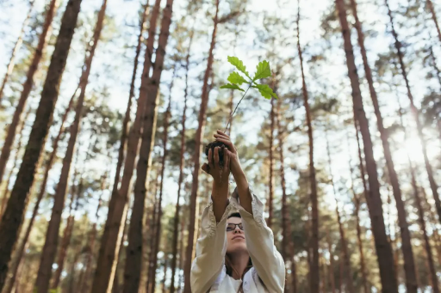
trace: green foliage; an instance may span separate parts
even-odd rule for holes
[[[277,96],[269,86],[265,84],[257,84],[251,87],[258,89],[262,96],[266,98],[267,99],[271,99],[271,97],[273,97],[277,99]]]
[[[245,91],[237,85],[235,84],[225,84],[227,85],[223,85],[219,88],[224,89],[236,89],[241,91]]]
[[[265,60],[264,60],[257,65],[257,70],[253,79],[253,81],[255,81],[259,79],[266,78],[271,76],[271,72],[269,62],[268,62]]]
[[[228,61],[240,71],[246,75],[247,77],[251,79],[248,72],[246,70],[246,65],[245,67],[243,63],[239,58],[232,56],[228,56]]]
[[[242,85],[242,84],[247,82],[247,80],[241,76],[238,72],[234,72],[232,73],[231,73],[227,80],[232,84],[237,84]]]

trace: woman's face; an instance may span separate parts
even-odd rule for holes
[[[238,253],[243,252],[241,251],[247,252],[247,248],[245,239],[245,235],[243,229],[242,223],[242,219],[238,217],[232,217],[228,219],[227,220],[227,253],[231,254],[232,253]]]

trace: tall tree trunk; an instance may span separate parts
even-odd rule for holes
[[[11,148],[14,142],[19,122],[26,105],[27,100],[32,89],[34,76],[37,70],[47,43],[48,35],[55,12],[58,5],[58,0],[52,0],[48,9],[42,31],[39,37],[39,41],[29,68],[27,74],[25,83],[23,85],[23,89],[19,99],[11,122],[9,126],[0,156],[0,184],[2,181],[7,162],[9,158]]]
[[[389,4],[388,0],[385,0],[385,4],[388,10],[388,14],[392,32],[395,41],[394,44],[398,58],[402,75],[406,85],[407,93],[410,103],[410,107],[415,120],[424,158],[425,166],[436,207],[440,223],[441,223],[441,202],[439,197],[438,188],[437,184],[434,178],[432,167],[430,163],[429,159],[427,155],[427,148],[426,143],[424,138],[423,129],[420,119],[419,115],[419,111],[414,104],[414,100],[409,83],[407,69],[403,60],[404,54],[402,51],[402,45],[400,41],[397,33],[395,29],[393,16]]]
[[[413,191],[413,194],[417,208],[418,214],[418,221],[423,234],[425,253],[426,251],[428,268],[430,275],[430,280],[432,285],[432,289],[434,293],[440,293],[436,271],[434,263],[432,250],[429,238],[427,234],[426,224],[425,219],[424,210],[418,188],[416,177],[416,172],[412,162],[408,153],[407,154],[407,159],[409,167],[411,178],[411,183]],[[400,122],[402,129],[404,129],[403,113],[400,101],[397,95],[397,102],[399,106],[399,110]],[[408,136],[406,131],[402,131],[404,132],[406,142],[408,140]]]
[[[186,58],[186,63],[185,67],[186,71],[185,79],[184,102],[184,106],[181,127],[181,139],[179,169],[178,189],[174,220],[174,228],[172,244],[172,253],[173,255],[171,265],[171,282],[170,293],[175,293],[175,282],[176,268],[178,249],[178,232],[179,228],[178,225],[180,221],[180,213],[181,205],[180,207],[181,190],[184,177],[184,155],[185,151],[186,117],[187,108],[188,88],[188,77],[190,61],[190,57],[191,47],[194,35],[193,29],[190,34],[190,38],[189,45]]]
[[[280,171],[282,194],[282,235],[283,233],[282,248],[283,256],[285,261],[289,260],[291,263],[291,277],[292,277],[290,286],[286,286],[285,292],[297,293],[297,280],[296,265],[294,259],[294,255],[295,255],[293,242],[291,234],[291,225],[289,212],[287,200],[286,188],[286,184],[284,162],[284,142],[283,131],[280,124],[281,117],[281,102],[279,99],[278,103],[277,110],[276,128],[277,127],[279,143],[280,167]]]
[[[149,247],[148,269],[148,274],[146,288],[146,293],[150,293],[151,283],[153,278],[153,274],[157,273],[153,269],[154,264],[155,242],[155,237],[150,236]],[[159,182],[157,179],[155,190],[153,193],[154,197],[153,205],[152,224],[150,234],[152,235],[156,235],[157,223],[158,223],[157,218],[157,214],[158,210],[157,208],[158,198],[157,193]]]
[[[325,131],[327,152],[328,160],[329,174],[333,191],[336,207],[335,209],[338,223],[342,250],[344,266],[344,273],[346,281],[346,288],[349,293],[355,293],[355,290],[352,278],[352,272],[350,260],[350,255],[349,255],[347,242],[339,208],[339,203],[337,199],[337,193],[335,187],[332,168],[332,162],[329,143],[328,134],[327,128]]]
[[[331,242],[329,234],[329,230],[326,230],[326,233],[328,248],[330,262],[329,277],[331,285],[332,293],[335,293],[336,291],[335,287],[334,268],[334,256]]]
[[[350,174],[350,185],[351,191],[353,195],[354,207],[355,208],[354,213],[356,220],[357,243],[360,259],[360,269],[362,277],[362,281],[364,293],[371,293],[368,285],[368,273],[366,268],[362,238],[362,233],[360,223],[360,217],[359,213],[360,209],[360,204],[361,206],[359,195],[355,192],[353,178],[354,169],[353,169],[350,156],[348,162]],[[358,140],[358,130],[356,126],[356,131],[357,141],[359,156],[361,156],[361,151]],[[350,149],[349,140],[349,135],[347,136],[348,150]],[[361,167],[360,169],[364,170],[364,167],[362,165],[362,160],[360,160]],[[361,173],[364,174],[364,171]],[[363,190],[366,192],[366,189]]]
[[[426,0],[426,3],[428,6],[437,31],[438,37],[441,43],[441,33],[437,18],[437,16],[434,7],[433,2],[430,0]]]
[[[58,97],[59,87],[69,51],[77,20],[80,8],[81,0],[70,0],[62,19],[60,31],[58,35],[54,51],[42,92],[34,123],[16,180],[2,220],[0,224],[0,290],[3,288],[8,268],[8,264],[23,221],[24,212],[27,202],[28,195],[34,180],[37,165],[52,121],[55,104]]]
[[[138,98],[136,115],[127,140],[127,144],[126,157],[124,161],[124,169],[121,181],[121,185],[119,191],[112,191],[112,196],[109,203],[109,210],[103,234],[101,238],[101,246],[99,252],[92,288],[92,292],[101,293],[107,293],[111,291],[116,270],[120,248],[119,246],[123,232],[124,224],[122,220],[126,218],[130,199],[130,193],[131,181],[138,152],[138,147],[142,129],[142,117],[147,100],[145,85],[151,66],[151,60],[150,60],[156,33],[156,25],[160,7],[161,0],[156,0],[150,20],[147,43],[141,82],[140,93]]]
[[[15,66],[15,60],[17,53],[20,49],[23,42],[24,31],[28,24],[33,10],[35,1],[34,0],[30,0],[29,3],[29,9],[25,19],[23,22],[18,38],[16,42],[12,51],[10,59],[7,67],[6,72],[1,85],[0,90],[0,106],[3,95],[3,92],[10,75],[11,75]]]
[[[302,50],[300,42],[300,0],[298,0],[297,30],[297,45],[300,62],[301,73],[302,77],[302,92],[306,114],[306,120],[308,128],[309,150],[309,176],[311,192],[310,194],[312,210],[312,230],[311,239],[312,257],[310,277],[310,292],[315,293],[319,292],[320,277],[319,270],[319,222],[318,199],[317,190],[316,173],[314,163],[314,146],[312,121],[309,104],[309,99],[303,65],[303,59]]]
[[[351,82],[353,103],[355,115],[360,126],[360,130],[363,139],[367,170],[369,182],[369,196],[367,200],[368,204],[369,212],[372,223],[372,230],[374,235],[377,254],[377,258],[379,265],[382,288],[383,293],[398,293],[398,284],[395,275],[395,271],[392,250],[387,238],[383,215],[383,211],[375,159],[373,155],[373,147],[370,135],[368,122],[364,111],[358,75],[353,50],[344,2],[343,0],[335,0],[336,6],[338,11],[344,43],[344,49],[346,56],[349,77]]]
[[[163,148],[163,155],[161,159],[161,179],[159,189],[159,196],[157,210],[157,221],[155,235],[155,241],[153,259],[153,264],[150,284],[151,288],[149,292],[155,293],[156,282],[157,256],[160,247],[161,233],[162,206],[164,177],[166,164],[166,160],[168,153],[167,145],[168,139],[168,134],[169,122],[171,115],[171,94],[173,87],[173,82],[175,78],[176,68],[176,64],[173,74],[172,79],[169,90],[169,94],[168,105],[165,113],[164,114],[164,119]]]
[[[18,139],[18,143],[16,149],[15,156],[13,159],[13,165],[8,175],[8,178],[6,182],[5,189],[1,203],[0,208],[0,221],[6,207],[6,204],[9,197],[10,189],[9,191],[9,186],[19,159],[20,152],[22,147],[23,139],[23,131],[30,113],[32,110],[32,108],[29,108],[24,117],[22,122],[21,123],[19,132],[20,134]]]
[[[270,228],[272,227],[273,213],[273,205],[274,189],[273,185],[274,169],[274,157],[273,153],[274,145],[273,147],[274,135],[275,122],[274,111],[274,99],[271,99],[270,124],[270,129],[269,152],[269,198],[268,209],[269,215],[267,220],[267,224]]]
[[[92,40],[92,44],[86,58],[83,71],[80,80],[80,93],[77,102],[75,112],[75,118],[70,129],[70,135],[64,159],[59,181],[56,190],[52,212],[51,219],[49,223],[44,246],[42,252],[41,260],[36,282],[35,287],[39,292],[44,292],[48,291],[49,283],[52,271],[52,265],[54,261],[58,243],[59,231],[64,204],[69,175],[77,137],[80,130],[80,126],[85,95],[93,59],[100,36],[102,30],[105,14],[107,4],[107,0],[104,0],[97,18],[97,20]]]
[[[137,293],[139,288],[142,256],[142,229],[145,200],[148,184],[147,177],[148,179],[151,163],[151,151],[153,146],[156,128],[156,122],[159,85],[161,77],[169,34],[172,12],[173,0],[167,0],[163,13],[158,43],[158,47],[156,51],[156,56],[151,79],[144,75],[141,85],[140,97],[145,92],[147,101],[145,111],[142,116],[143,126],[143,132],[138,163],[137,164],[137,176],[135,184],[134,203],[130,222],[125,271],[124,289],[123,293]]]
[[[207,67],[204,76],[201,99],[201,104],[198,119],[198,128],[196,132],[195,143],[194,163],[192,187],[190,197],[189,213],[188,232],[188,241],[186,251],[186,261],[184,267],[184,293],[191,293],[190,282],[190,275],[194,243],[196,214],[197,193],[199,184],[200,160],[202,141],[205,125],[207,105],[209,97],[208,92],[208,82],[212,68],[213,58],[213,53],[216,42],[216,37],[218,21],[219,4],[220,0],[216,0],[216,10],[214,18],[214,24],[208,58],[207,63]]]
[[[101,183],[101,191],[95,215],[96,220],[92,226],[92,228],[90,232],[88,241],[86,245],[87,249],[86,250],[86,259],[84,267],[84,273],[79,280],[78,285],[79,283],[80,292],[89,292],[89,283],[87,279],[91,275],[92,269],[92,260],[95,248],[96,238],[98,232],[97,228],[97,224],[99,221],[99,212],[101,208],[102,204],[102,196],[106,187],[106,182],[109,174],[109,170],[102,176]]]
[[[71,98],[67,107],[63,115],[61,120],[61,124],[57,135],[54,139],[52,143],[52,150],[46,163],[45,163],[43,179],[40,185],[39,192],[36,199],[32,215],[30,219],[23,238],[14,252],[15,256],[13,257],[13,261],[11,261],[9,270],[10,272],[11,278],[6,281],[4,292],[7,293],[11,292],[14,283],[17,276],[17,271],[22,258],[24,254],[25,248],[27,246],[29,237],[32,230],[35,219],[38,213],[40,204],[46,192],[46,187],[49,176],[49,173],[55,160],[56,155],[58,148],[59,142],[64,131],[64,125],[68,115],[73,105],[73,101],[75,96],[75,93]]]
[[[394,165],[390,149],[388,133],[384,127],[383,120],[376,91],[374,87],[374,83],[371,69],[367,57],[366,49],[364,43],[364,36],[361,24],[358,17],[357,6],[356,0],[351,0],[351,5],[356,24],[355,25],[358,36],[358,42],[361,52],[366,79],[368,83],[370,95],[372,100],[376,117],[378,130],[379,130],[389,178],[393,189],[393,193],[396,205],[402,242],[401,248],[403,253],[405,275],[407,292],[412,293],[416,293],[417,291],[418,285],[416,277],[416,270],[413,253],[409,228],[408,229],[407,215],[404,204],[398,177]]]
[[[185,219],[183,216],[181,223],[180,236],[179,261],[178,267],[182,273],[178,275],[178,283],[177,292],[181,292],[181,286],[184,280],[183,268],[185,264],[185,247],[184,234],[186,223],[185,224]],[[184,209],[183,214],[185,214],[185,210]]]

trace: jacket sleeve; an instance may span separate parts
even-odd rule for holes
[[[253,216],[240,205],[239,201],[233,196],[229,204],[235,206],[239,211],[241,215],[247,244],[247,248],[253,263],[253,267],[269,292],[280,293],[284,292],[285,276],[285,265],[283,259],[274,244],[274,238],[272,230],[267,225],[263,216],[264,204],[250,191],[252,198],[252,206]]]
[[[217,223],[214,215],[212,202],[211,202],[205,209],[202,215],[200,234],[196,246],[196,257],[193,262],[190,276],[191,288],[192,293],[206,293],[211,287],[222,270],[227,247],[226,238],[226,228],[227,218],[233,208],[231,204],[228,205],[219,223]]]

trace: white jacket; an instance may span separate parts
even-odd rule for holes
[[[237,292],[242,280],[236,280],[226,274],[226,268],[224,264],[227,246],[226,231],[226,225],[228,216],[233,212],[238,210],[241,215],[242,219],[248,252],[252,260],[253,266],[245,275],[243,279],[243,291],[246,293],[281,293],[284,291],[285,275],[285,267],[284,262],[280,254],[275,247],[273,233],[266,223],[263,217],[263,203],[250,191],[253,197],[252,202],[252,207],[253,215],[244,210],[237,200],[232,197],[220,222],[217,223],[214,215],[212,202],[206,207],[202,215],[200,236],[197,242],[196,249],[196,257],[193,262],[191,273],[191,285],[192,293],[204,293],[208,292],[229,293]]]

